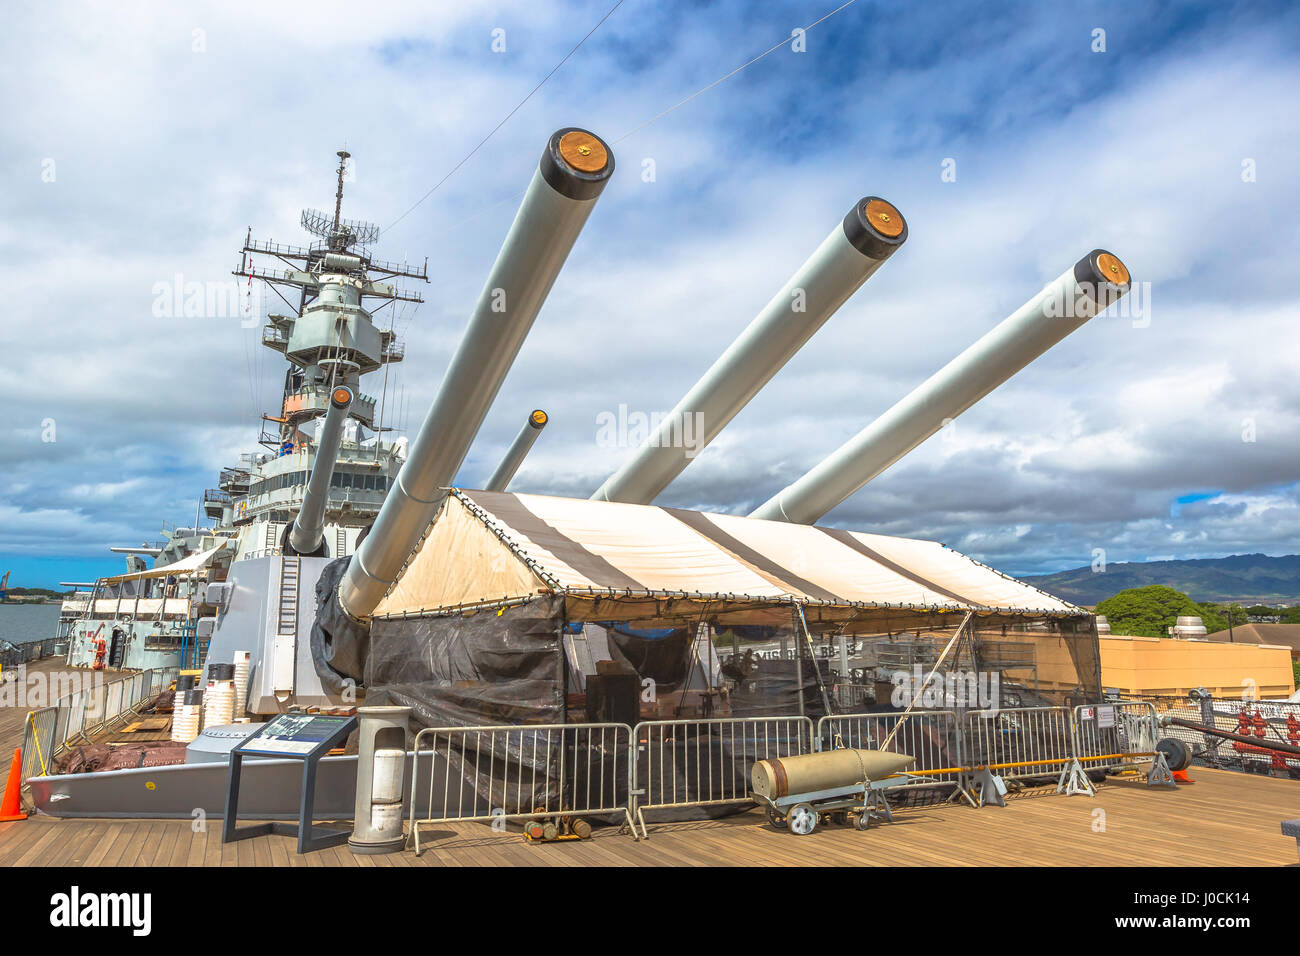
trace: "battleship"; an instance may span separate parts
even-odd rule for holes
[[[227,754],[276,715],[358,705],[408,707],[413,731],[445,725],[559,726],[589,720],[798,714],[800,720],[836,712],[813,641],[912,630],[943,634],[972,667],[996,665],[990,633],[1030,646],[1044,637],[1068,647],[1072,672],[1053,687],[1021,682],[1023,703],[1079,705],[1101,697],[1093,615],[937,544],[819,527],[814,522],[898,457],[1128,291],[1129,271],[1105,249],[1088,253],[885,417],[832,457],[750,517],[658,507],[653,501],[692,460],[671,434],[650,437],[588,501],[510,493],[507,485],[548,417],[535,409],[482,492],[455,487],[456,477],[526,337],[615,169],[608,143],[587,130],[567,127],[551,135],[424,421],[409,445],[391,440],[360,378],[404,357],[392,333],[376,326],[373,312],[396,301],[420,302],[395,280],[427,280],[427,270],[372,258],[376,227],[340,218],[347,154],[341,151],[333,215],[307,210],[300,221],[320,241],[302,248],[245,240],[236,274],[297,295],[296,316],[269,315],[262,343],[287,358],[283,402],[261,437],[267,451],[222,472],[220,486],[203,497],[214,527],[177,529],[162,548],[128,548],[129,571],[96,582],[72,631],[68,663],[94,668],[182,667],[212,675],[247,660],[247,689],[234,710],[243,722],[213,726],[142,768],[34,775],[28,781],[37,808],[56,816],[188,817],[196,807],[221,815]],[[856,202],[665,421],[700,415],[705,446],[820,327],[901,249],[909,234],[900,210],[872,194]],[[295,816],[299,767],[290,761],[258,760],[243,768],[244,805],[263,819]],[[337,818],[351,814],[358,759],[354,752],[321,760],[316,807]],[[779,633],[798,648],[792,658],[740,664],[740,644]],[[721,662],[712,648],[728,638],[734,654]],[[256,256],[275,258],[283,268],[258,268]],[[454,789],[478,786],[469,771]],[[794,290],[806,308],[790,309]]]
[[[398,284],[398,280],[428,281],[427,267],[381,260],[369,252],[380,236],[377,225],[341,217],[349,152],[339,150],[334,212],[305,209],[300,224],[316,241],[304,247],[254,239],[250,228],[233,275],[265,284],[293,314],[269,313],[260,343],[287,360],[281,407],[263,417],[259,452],[244,454],[238,463],[222,469],[216,486],[202,494],[202,510],[213,526],[174,527],[155,545],[111,546],[111,552],[126,554],[126,571],[88,583],[66,582],[76,590],[64,602],[58,637],[68,641],[67,663],[81,667],[141,670],[176,665],[197,669],[205,661],[215,603],[208,599],[209,586],[226,582],[232,565],[273,557],[295,560],[351,555],[402,465],[405,443],[382,420],[382,403],[360,390],[361,378],[402,360],[405,350],[392,329],[379,326],[375,314],[397,302],[421,303],[421,295]]]

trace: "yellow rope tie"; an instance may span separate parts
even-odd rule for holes
[[[38,759],[41,765],[41,776],[47,775],[48,765],[44,757],[40,746],[39,737],[39,733],[35,730],[33,722],[34,712],[30,710],[26,716],[26,724],[33,725],[33,733],[32,737],[36,748]]]

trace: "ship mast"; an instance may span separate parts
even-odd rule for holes
[[[236,276],[260,279],[288,307],[284,313],[268,313],[261,344],[282,354],[288,362],[279,412],[261,417],[276,428],[263,431],[260,442],[278,456],[320,450],[303,428],[328,413],[335,389],[346,388],[354,395],[345,418],[376,434],[376,461],[384,427],[375,422],[375,399],[360,390],[361,377],[404,359],[404,347],[391,327],[381,329],[374,320],[375,313],[398,302],[422,303],[422,295],[393,281],[400,279],[428,280],[427,267],[378,260],[368,251],[380,238],[376,224],[342,218],[342,202],[350,152],[340,148],[338,155],[333,213],[304,208],[299,221],[304,229],[318,240],[305,247],[253,239],[251,229],[245,239]],[[226,501],[212,502],[214,509],[248,491],[247,475],[240,475],[239,487],[224,488]],[[269,257],[276,262],[264,265],[262,257]]]
[[[337,172],[337,183],[336,200],[332,230],[332,236],[337,235],[339,228],[344,179],[346,168],[346,162],[351,154],[345,150],[339,150],[337,154],[340,160]]]

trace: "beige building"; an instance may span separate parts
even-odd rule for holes
[[[1253,686],[1255,697],[1276,699],[1290,696],[1295,689],[1292,665],[1292,650],[1289,646],[1215,640],[1183,640],[1114,635],[1100,637],[1102,687],[1132,696],[1153,695],[1182,696],[1194,688],[1203,687],[1217,696],[1238,698]],[[1045,686],[1068,690],[1075,671],[1064,644],[1050,639],[1036,642],[1039,679]]]

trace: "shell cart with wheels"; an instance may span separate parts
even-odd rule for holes
[[[903,785],[916,778],[901,772],[915,760],[907,755],[878,751],[842,749],[832,751],[757,761],[751,776],[751,798],[765,808],[769,824],[778,829],[788,829],[797,836],[812,833],[823,819],[843,825],[850,823],[850,814],[855,814],[854,824],[858,830],[868,830],[874,818],[893,822],[885,792],[890,788]]]

